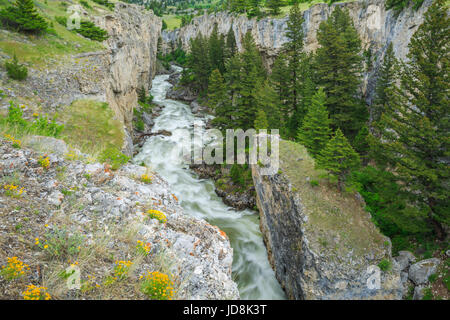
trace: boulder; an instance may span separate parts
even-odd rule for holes
[[[410,266],[409,271],[409,279],[413,281],[417,286],[422,285],[428,284],[428,277],[433,274],[436,273],[440,260],[436,258],[432,258],[430,259],[422,260]]]
[[[411,252],[407,251],[399,251],[399,255],[396,257],[394,257],[394,259],[398,264],[401,271],[404,271],[408,269],[411,264],[412,263],[416,261],[416,259],[414,255]]]

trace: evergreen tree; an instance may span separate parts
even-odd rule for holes
[[[450,87],[449,70],[449,61],[450,25],[444,0],[436,0],[424,15],[424,22],[412,36],[409,46],[408,60],[401,75],[401,83],[399,91],[394,88],[394,94],[393,108],[389,108],[381,118],[384,129],[379,140],[375,140],[384,157],[394,168],[397,176],[402,182],[403,187],[413,199],[429,212],[429,217],[435,229],[437,235],[441,240],[446,236],[441,225],[450,225],[450,221],[448,197],[449,171],[448,167],[450,136],[448,97]]]
[[[270,12],[272,15],[276,15],[280,14],[280,9],[282,5],[282,1],[280,0],[266,0],[266,8],[267,6],[270,10]]]
[[[320,153],[330,139],[330,122],[327,109],[325,105],[326,97],[322,88],[320,88],[312,98],[310,107],[304,119],[303,124],[298,131],[297,137],[300,143],[305,146],[311,155],[315,157],[320,154]]]
[[[285,117],[288,121],[290,135],[295,136],[298,126],[298,120],[305,114],[305,110],[299,110],[300,108],[301,94],[303,82],[303,76],[302,71],[303,61],[305,57],[303,40],[304,36],[302,24],[304,20],[303,15],[297,3],[290,9],[289,19],[287,23],[287,29],[286,36],[288,39],[283,48],[285,52],[288,67],[287,80],[288,99]]]
[[[277,95],[279,107],[280,112],[281,116],[279,125],[281,130],[280,132],[282,136],[286,136],[288,133],[286,130],[288,129],[289,115],[289,109],[288,100],[289,102],[288,77],[289,71],[287,63],[287,58],[282,52],[275,60],[272,68],[272,72],[270,76],[270,82]]]
[[[223,74],[225,70],[224,61],[224,37],[218,34],[218,29],[217,24],[215,24],[212,32],[208,42],[209,47],[208,54],[209,52],[210,67],[212,70],[217,69]]]
[[[261,16],[260,5],[261,0],[248,0],[248,8],[247,15],[250,19],[250,17]]]
[[[398,78],[399,71],[399,65],[397,60],[394,55],[392,43],[390,43],[387,49],[386,53],[384,57],[383,62],[379,69],[375,91],[375,95],[374,100],[370,108],[370,122],[376,124],[380,121],[381,114],[385,113],[388,108],[393,98],[391,97],[392,89],[395,85]]]
[[[190,43],[190,47],[191,51],[187,59],[187,64],[192,74],[194,84],[200,92],[204,92],[207,88],[208,80],[210,73],[211,68],[210,63],[208,45],[208,40],[200,34],[195,39],[191,39]]]
[[[317,35],[320,46],[317,50],[315,67],[317,74],[319,85],[324,87],[327,98],[326,104],[329,111],[332,122],[334,128],[340,128],[349,137],[353,139],[367,119],[367,109],[359,97],[360,75],[362,68],[362,58],[358,55],[361,50],[360,41],[356,30],[347,11],[343,11],[338,5],[327,20],[321,23]]]
[[[269,125],[266,114],[263,109],[259,109],[257,112],[256,117],[254,123],[254,127],[256,130],[265,129],[269,129]]]
[[[237,50],[237,48],[236,41],[233,29],[230,27],[226,37],[226,44],[224,52],[224,60],[228,59],[232,57],[236,54]]]
[[[29,33],[41,33],[47,29],[48,25],[44,18],[39,15],[34,5],[33,0],[16,0],[16,2],[11,6],[4,9],[0,11],[0,19],[3,24],[7,27],[12,28],[20,32]]]
[[[358,154],[352,147],[340,129],[337,129],[333,137],[328,142],[318,157],[317,162],[318,167],[326,170],[331,174],[337,177],[339,190],[342,191],[346,179],[351,170],[358,168],[360,164],[360,159]]]
[[[208,106],[213,110],[219,110],[218,112],[220,113],[220,108],[223,106],[226,99],[226,90],[224,80],[219,70],[215,68],[212,72],[209,79],[208,88]]]
[[[254,95],[256,105],[259,109],[264,111],[268,122],[268,128],[279,129],[281,133],[280,122],[280,116],[278,95],[274,89],[270,84],[269,80],[264,80],[266,81],[261,81],[256,85]]]

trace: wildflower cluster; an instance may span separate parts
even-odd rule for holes
[[[6,134],[4,135],[5,139],[6,139],[12,143],[12,147],[16,148],[20,148],[21,146],[21,141],[8,134]]]
[[[25,189],[23,188],[25,187],[20,188],[16,185],[12,184],[6,184],[8,185],[4,185],[5,194],[8,196],[15,197],[20,197],[23,193]]]
[[[174,294],[173,283],[170,279],[168,275],[157,271],[153,272],[148,271],[147,276],[141,276],[141,279],[144,278],[144,280],[141,286],[141,291],[145,294],[151,299],[156,300],[172,300]]]
[[[94,276],[88,275],[88,279],[87,280],[82,282],[81,287],[81,292],[85,293],[88,292],[92,291],[96,288],[98,288],[101,286],[94,280],[96,279]]]
[[[165,214],[160,211],[151,209],[147,211],[148,217],[151,219],[156,219],[162,223],[166,223],[167,222],[167,218]]]
[[[119,279],[123,279],[126,278],[128,272],[132,264],[132,262],[128,260],[129,261],[117,261],[115,262],[114,273],[115,277]]]
[[[145,183],[149,184],[152,183],[152,178],[151,176],[146,174],[142,174],[140,180]]]
[[[50,165],[50,161],[48,156],[44,155],[45,156],[40,156],[39,161],[38,159],[38,163],[42,168],[47,169]]]
[[[16,279],[24,275],[26,271],[30,270],[29,266],[18,259],[18,257],[8,257],[6,266],[3,266],[1,270],[0,271],[0,275],[4,277],[5,279],[10,280]]]
[[[72,161],[79,160],[80,157],[79,156],[78,152],[70,146],[68,152],[64,155],[66,159],[67,160]]]
[[[81,250],[81,246],[84,240],[83,236],[76,232],[72,233],[68,230],[64,228],[60,229],[61,228],[54,227],[51,231],[47,232],[41,242],[40,238],[35,238],[35,243],[40,249],[45,250],[46,253],[51,256],[74,256],[78,254]]]
[[[47,288],[45,287],[38,287],[32,284],[27,287],[27,290],[22,293],[24,299],[27,300],[50,300],[51,298],[50,294],[46,293]]]
[[[151,248],[151,244],[149,243],[144,244],[142,241],[138,240],[137,242],[137,246],[136,247],[139,254],[146,256],[150,254]]]

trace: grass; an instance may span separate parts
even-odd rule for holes
[[[105,47],[100,43],[84,38],[56,22],[55,16],[67,16],[66,8],[60,4],[66,1],[54,0],[47,0],[46,2],[42,1],[35,1],[38,11],[48,22],[53,24],[49,27],[55,30],[56,35],[48,33],[41,36],[28,36],[12,32],[8,33],[4,32],[0,33],[0,49],[11,57],[15,53],[20,61],[28,63],[38,68],[44,68],[48,65],[54,64],[51,58],[60,60],[67,56],[78,53],[102,50]],[[0,10],[9,4],[6,0],[0,0]],[[95,7],[92,11],[93,14],[99,11]],[[93,2],[90,3],[94,6],[101,7]]]
[[[173,30],[180,27],[181,25],[181,18],[177,15],[173,15],[163,15],[162,19],[166,22],[167,26],[167,30]]]
[[[314,161],[308,154],[305,148],[299,144],[287,141],[280,141],[280,170],[286,176],[292,184],[292,189],[297,191],[308,215],[308,222],[305,226],[306,230],[316,239],[322,239],[313,244],[319,252],[326,250],[329,254],[334,253],[335,257],[345,256],[350,251],[357,255],[363,255],[375,248],[376,249],[383,247],[386,239],[380,233],[372,223],[368,214],[357,200],[353,194],[340,194],[335,185],[327,180],[324,171],[315,169]],[[317,181],[313,187],[309,181]]]
[[[80,149],[81,151],[97,157],[106,149],[111,148],[116,148],[119,152],[123,143],[124,136],[121,122],[114,119],[113,111],[104,103],[92,100],[77,100],[72,105],[63,109],[61,120],[66,124],[62,136],[65,141],[69,144]]]

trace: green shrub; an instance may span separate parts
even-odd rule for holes
[[[427,288],[423,289],[423,295],[424,293],[422,300],[433,300],[433,296],[431,288]]]
[[[437,280],[438,276],[437,274],[433,274],[429,276],[428,279],[430,283],[433,283]]]
[[[41,240],[37,238],[36,242],[39,247],[51,256],[56,257],[60,257],[73,256],[79,253],[82,245],[83,245],[84,239],[82,235],[76,232],[70,232],[65,228],[60,229],[56,227],[53,230],[45,234],[44,239]]]
[[[26,79],[28,75],[28,71],[27,67],[19,63],[17,58],[15,54],[14,57],[11,62],[6,62],[5,65],[7,72],[8,76],[13,79],[16,80],[22,80]]]
[[[77,31],[76,32],[85,37],[95,41],[100,41],[100,42],[105,40],[108,38],[107,31],[99,27],[98,27],[93,23],[89,21],[81,21],[80,24],[80,28],[75,30]]]
[[[67,17],[59,16],[55,16],[54,18],[56,22],[65,27],[67,26]]]
[[[64,128],[64,125],[60,125],[56,123],[55,119],[50,120],[45,116],[41,116],[33,121],[29,121],[23,118],[23,112],[21,108],[17,106],[11,101],[8,109],[8,113],[6,117],[0,117],[0,124],[6,125],[13,128],[20,133],[25,134],[27,133],[32,134],[47,136],[58,137],[61,133]]]
[[[378,265],[378,266],[381,270],[385,272],[389,270],[391,267],[391,261],[387,259],[383,259]]]
[[[312,180],[311,179],[310,184],[312,187],[316,187],[319,186],[319,182],[316,180]]]
[[[115,4],[110,2],[107,0],[91,0],[94,2],[101,5],[105,6],[109,9],[113,9],[115,6]]]
[[[121,166],[129,161],[129,157],[125,155],[114,147],[109,147],[104,150],[100,156],[99,160],[102,162],[105,162],[111,165],[112,169],[115,170],[119,169]]]
[[[92,8],[88,2],[84,0],[80,0],[80,4],[87,9],[92,9]]]
[[[44,18],[38,14],[34,4],[33,0],[17,0],[12,6],[5,8],[7,9],[0,10],[0,20],[4,26],[10,29],[25,33],[32,33],[39,34],[47,29],[48,25]]]

